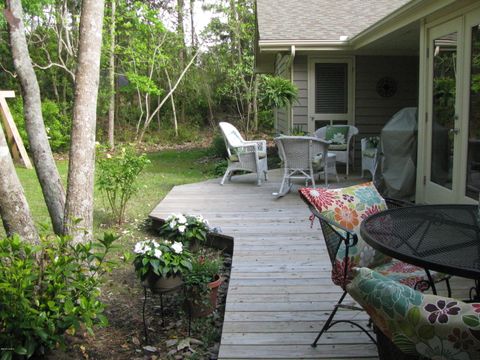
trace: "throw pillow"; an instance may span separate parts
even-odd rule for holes
[[[325,140],[330,141],[334,144],[346,144],[348,138],[349,126],[327,126],[325,136]]]
[[[358,238],[357,244],[349,249],[349,254],[348,269],[358,266],[372,268],[388,262],[392,259],[370,247],[360,236],[359,230],[361,222],[367,217],[371,215],[387,209],[386,202],[378,192],[372,182],[366,183],[338,189],[312,188],[301,188],[299,191],[305,199],[319,211],[323,216],[332,221],[357,234]],[[343,242],[337,252],[336,260],[336,264],[332,272],[332,278],[335,284],[341,286],[345,286],[343,277],[345,261],[345,245]],[[337,228],[339,233],[346,236],[345,232]],[[351,280],[350,274],[348,274],[347,283]]]

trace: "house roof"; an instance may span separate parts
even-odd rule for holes
[[[413,0],[289,0],[257,0],[257,16],[259,41],[338,41],[347,39],[339,37],[346,36],[350,39],[403,6]]]

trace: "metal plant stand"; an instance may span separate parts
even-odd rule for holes
[[[164,307],[163,296],[169,294],[175,293],[181,290],[186,290],[183,283],[173,288],[162,290],[157,289],[149,292],[153,295],[160,295],[160,300],[161,322],[161,326],[163,327],[165,326],[164,311]],[[144,300],[142,310],[142,315],[144,330],[145,340],[147,344],[149,343],[148,332],[148,327],[146,322],[145,313],[146,306],[148,295],[148,291],[146,290],[150,287],[144,285]],[[189,314],[188,329],[188,333],[190,337],[191,321],[191,312],[189,308],[188,312]]]

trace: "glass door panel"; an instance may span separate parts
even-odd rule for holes
[[[455,127],[456,114],[457,54],[457,32],[453,32],[433,39],[433,58],[432,73],[433,77],[432,90],[432,113],[430,181],[451,190],[453,182],[453,173],[454,137],[458,131]]]
[[[478,201],[480,188],[480,26],[476,24],[471,30],[471,53],[470,60],[471,64],[470,87],[470,100],[469,107],[468,130],[467,170],[465,195]]]

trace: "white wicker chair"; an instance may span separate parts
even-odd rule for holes
[[[232,125],[226,122],[221,122],[219,123],[225,142],[228,155],[228,167],[220,183],[222,186],[227,178],[230,180],[234,171],[244,171],[257,173],[257,185],[261,185],[261,175],[263,175],[266,182],[267,178],[267,173],[268,169],[267,164],[267,148],[265,140],[251,141],[244,140],[238,130]]]
[[[291,179],[304,179],[307,187],[309,180],[313,187],[315,187],[315,176],[323,172],[325,177],[325,185],[328,185],[328,173],[336,176],[335,155],[328,152],[329,143],[316,137],[300,136],[281,136],[274,139],[278,149],[279,155],[283,163],[284,172],[282,182],[278,193],[272,193],[276,196],[283,196],[289,192],[292,185]],[[324,160],[322,160],[327,158],[326,167]]]
[[[350,125],[346,141],[346,150],[336,150],[335,145],[331,145],[329,151],[336,154],[336,162],[346,163],[346,177],[348,178],[349,173],[349,169],[350,161],[354,166],[354,155],[355,147],[354,140],[352,144],[352,138],[359,133],[358,129],[354,126]],[[321,139],[325,139],[326,133],[327,126],[320,128],[315,132],[315,136]],[[334,127],[340,127],[347,126],[349,125],[330,125]]]
[[[371,174],[373,180],[376,168],[378,161],[378,155],[377,157],[378,152],[377,148],[369,146],[367,138],[362,138],[361,141],[361,175],[363,179],[365,170],[369,171]]]

